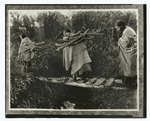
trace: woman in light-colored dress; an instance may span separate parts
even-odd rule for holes
[[[118,41],[119,49],[120,66],[120,74],[123,75],[123,82],[127,87],[131,88],[135,86],[137,84],[135,83],[137,80],[137,73],[136,68],[137,64],[136,66],[137,58],[137,36],[135,31],[130,27],[125,25],[125,22],[121,20],[117,20],[115,23],[115,28],[119,33],[120,31],[120,37]]]
[[[33,42],[24,34],[23,33],[20,37],[21,41],[22,39],[20,46],[18,54],[18,58],[19,56],[22,62],[22,71],[26,73],[27,72],[29,71],[29,67],[31,66],[31,59],[33,59],[34,55],[35,54],[33,50],[35,46],[35,42]]]

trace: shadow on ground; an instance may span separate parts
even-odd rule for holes
[[[56,102],[58,102],[56,108],[60,108],[60,107],[64,101],[68,101],[75,104],[75,109],[136,109],[137,107],[137,90],[126,89],[126,90],[107,89],[103,88],[105,89],[86,88],[80,87],[70,86],[63,84],[59,84],[49,83],[49,87],[52,88],[54,88],[56,90],[57,94]]]

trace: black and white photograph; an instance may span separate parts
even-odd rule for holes
[[[134,5],[62,5],[25,5],[11,5],[7,4],[5,8],[6,15],[5,19],[6,23],[6,38],[5,42],[6,50],[5,54],[6,58],[6,87],[5,94],[6,98],[5,103],[6,110],[5,115],[8,117],[14,115],[31,116],[38,117],[39,115],[45,117],[79,117],[101,117],[105,118],[114,117],[130,118],[137,117],[145,117],[145,98],[146,78],[144,75],[144,55],[144,45],[146,41],[145,35],[146,35],[145,27],[146,16],[144,13],[147,6],[142,4]]]

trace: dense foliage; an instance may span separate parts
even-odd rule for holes
[[[92,60],[92,64],[93,76],[109,78],[110,77],[118,78],[119,74],[119,68],[118,48],[117,43],[118,35],[114,29],[114,22],[119,19],[121,19],[125,21],[127,25],[132,27],[136,32],[137,26],[136,14],[133,12],[109,11],[100,11],[96,12],[92,11],[80,11],[73,14],[71,20],[67,17],[63,15],[58,12],[44,12],[38,13],[37,17],[33,16],[21,15],[16,12],[11,12],[10,41],[10,49],[11,55],[10,53],[11,63],[10,67],[11,77],[11,107],[25,107],[29,108],[40,107],[44,107],[46,104],[49,108],[53,108],[52,106],[54,102],[53,99],[55,99],[51,96],[54,91],[55,94],[55,90],[48,87],[46,82],[42,82],[36,77],[54,77],[69,76],[71,72],[66,72],[63,66],[62,57],[62,52],[58,52],[55,47],[56,37],[62,29],[67,28],[71,29],[74,33],[80,30],[85,30],[89,28],[90,31],[97,29],[105,35],[100,37],[95,37],[94,39],[85,41],[90,56]],[[17,32],[21,34],[22,33],[26,33],[29,38],[33,41],[38,42],[44,41],[46,46],[41,50],[36,52],[35,58],[32,60],[32,64],[31,73],[28,75],[21,73],[21,61],[18,57],[18,51],[20,44],[20,38],[16,34]],[[47,96],[43,94],[46,94],[41,90],[46,91]],[[36,100],[37,102],[31,101]]]

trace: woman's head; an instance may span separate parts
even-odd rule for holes
[[[66,35],[71,33],[70,29],[64,29],[63,31],[63,35]]]
[[[26,34],[22,34],[22,38],[23,40],[26,36],[27,38]]]
[[[121,37],[124,30],[126,26],[124,21],[122,20],[117,20],[115,23],[115,28],[119,33],[119,37]]]
[[[125,28],[125,22],[122,20],[117,20],[115,23],[115,27],[117,31],[120,30],[124,30]]]

